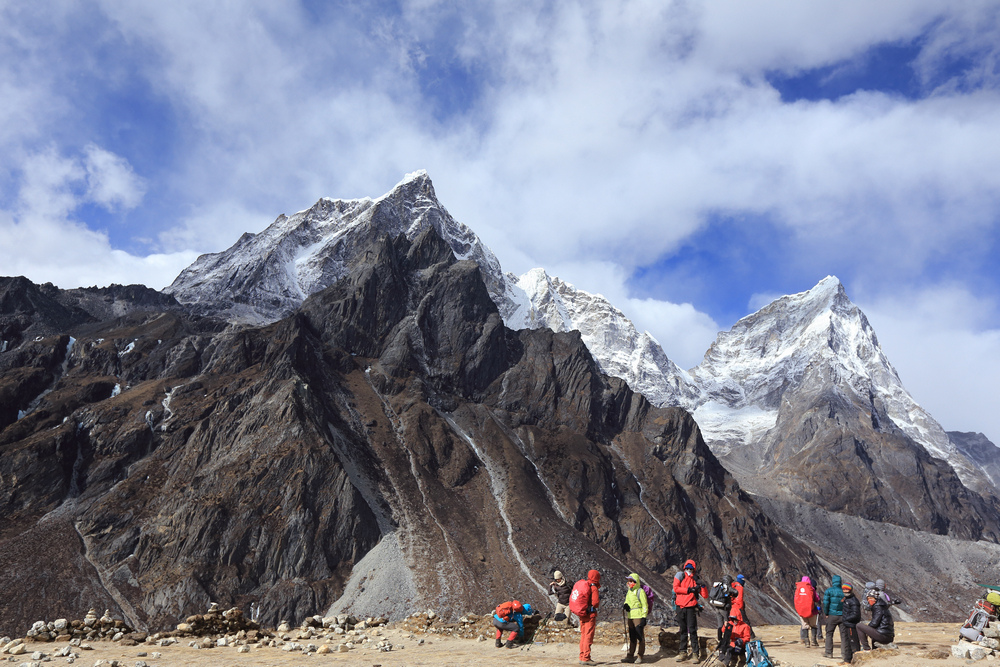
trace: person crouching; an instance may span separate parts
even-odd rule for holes
[[[532,614],[531,604],[522,605],[519,601],[514,600],[503,603],[497,607],[493,616],[493,624],[497,628],[495,644],[498,649],[505,645],[502,638],[504,632],[509,632],[506,645],[510,650],[516,646],[516,642],[523,639],[524,631],[523,616]]]

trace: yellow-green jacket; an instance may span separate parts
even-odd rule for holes
[[[636,573],[631,573],[630,576],[637,584],[626,593],[625,604],[629,605],[628,618],[634,619],[638,619],[647,617],[649,613],[649,607],[646,593],[641,586],[641,581],[639,577]]]

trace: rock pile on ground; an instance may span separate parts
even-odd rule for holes
[[[192,615],[186,618],[184,622],[177,624],[173,636],[220,636],[233,635],[243,632],[248,638],[255,639],[261,635],[259,624],[245,617],[242,610],[234,607],[224,611],[219,611],[217,603],[213,603],[205,614]]]
[[[147,633],[141,632],[136,632],[120,619],[113,619],[108,610],[99,618],[95,609],[90,609],[82,620],[57,619],[49,622],[41,621],[36,621],[26,633],[27,640],[48,642],[57,641],[111,639],[115,641],[120,641],[127,638],[135,642],[145,641]]]
[[[993,637],[984,636],[975,642],[962,639],[951,647],[951,654],[956,657],[963,659],[980,660],[988,658],[992,660],[1000,655],[1000,641]]]

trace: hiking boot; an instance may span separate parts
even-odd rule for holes
[[[823,655],[824,658],[832,658],[834,657],[832,653],[824,652]]]
[[[701,663],[703,659],[703,657],[701,653],[695,653],[697,654],[693,654],[693,662],[697,664],[697,663]]]
[[[587,660],[585,661],[579,661],[580,666],[581,665],[586,665],[590,666],[599,664],[591,660]]]
[[[685,662],[691,659],[691,655],[687,653],[681,653],[676,659],[677,662]]]
[[[620,662],[625,663],[633,663],[637,660],[634,657],[630,656],[625,656],[627,657],[622,658]]]
[[[495,639],[495,644],[496,648],[502,648],[504,644],[503,645],[503,640],[499,638]]]
[[[514,641],[508,640],[506,643],[506,648],[511,649],[512,649],[516,648],[516,644]]]
[[[635,663],[637,664],[641,664],[643,661],[643,656],[639,655],[641,656],[636,656]]]

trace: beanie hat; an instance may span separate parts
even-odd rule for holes
[[[852,584],[848,583],[844,583],[841,587],[844,592],[848,592],[852,591]]]
[[[738,574],[735,580],[741,584],[745,583],[745,578],[743,574]]]
[[[560,571],[556,570],[553,574],[553,576],[556,581],[560,581],[563,580],[563,575]]]
[[[877,579],[874,587],[881,591],[885,588],[885,584],[884,580],[880,579]]]

